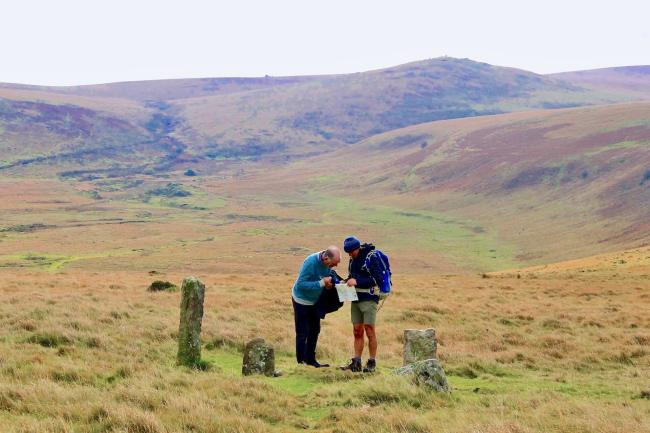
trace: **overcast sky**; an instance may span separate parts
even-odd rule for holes
[[[317,0],[217,1],[116,0],[54,1],[17,0],[3,2],[0,11],[0,82],[57,85],[67,85],[164,78],[319,74],[364,71],[444,55],[462,57],[544,73],[625,65],[650,64],[650,0],[584,1],[580,0],[508,1],[503,0],[393,1]]]

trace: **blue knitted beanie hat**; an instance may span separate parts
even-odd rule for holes
[[[359,248],[360,248],[361,244],[359,240],[355,237],[353,236],[349,236],[351,237],[347,237],[344,241],[344,252],[349,253]]]

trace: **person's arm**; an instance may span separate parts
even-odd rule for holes
[[[356,275],[351,274],[347,281],[348,286],[353,286],[362,289],[368,289],[376,285],[374,279],[366,272],[355,272]]]
[[[298,278],[296,283],[296,287],[300,290],[309,291],[318,291],[325,287],[327,278],[322,279],[313,273],[309,262],[306,260],[303,264],[300,270]]]
[[[359,275],[356,279],[355,277],[356,283],[356,287],[363,289],[368,289],[374,286],[376,286],[376,284],[374,280],[371,276],[367,275]]]

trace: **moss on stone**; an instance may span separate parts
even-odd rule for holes
[[[201,346],[200,337],[203,313],[203,307],[205,291],[205,285],[194,277],[188,277],[183,281],[181,289],[180,319],[178,340],[179,344],[177,358],[178,364],[193,368],[197,368],[201,366]]]

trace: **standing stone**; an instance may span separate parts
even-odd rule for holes
[[[404,340],[403,365],[405,366],[418,361],[437,358],[437,342],[434,329],[430,328],[429,329],[419,330],[408,329],[404,331]]]
[[[271,346],[266,344],[264,339],[260,338],[255,338],[245,345],[242,369],[242,374],[245,376],[256,374],[262,374],[270,377],[275,375],[275,367],[274,350]]]
[[[416,385],[426,386],[435,391],[447,393],[450,389],[444,370],[437,359],[427,359],[404,366],[396,370],[395,374],[403,376],[411,376],[411,378]]]
[[[203,308],[205,289],[205,285],[194,277],[188,277],[183,280],[181,291],[180,318],[179,333],[179,345],[177,359],[178,364],[190,367],[198,367],[200,360],[200,337],[203,313]]]

